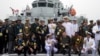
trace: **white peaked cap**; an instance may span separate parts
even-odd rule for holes
[[[69,17],[68,16],[64,16],[63,19],[65,18],[69,19]]]

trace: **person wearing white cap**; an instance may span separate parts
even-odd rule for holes
[[[96,53],[95,40],[91,37],[91,33],[90,32],[86,32],[87,35],[86,36],[84,39],[83,47],[82,52],[83,54],[84,52],[85,56],[88,56],[88,52],[91,51],[92,51],[92,56],[95,56],[96,54]]]
[[[74,35],[73,26],[71,22],[69,21],[69,17],[65,16],[67,17],[64,17],[64,20],[65,22],[61,24],[65,27],[65,31],[68,36],[71,37]]]
[[[53,55],[54,52],[57,52],[57,48],[55,48],[55,45],[57,42],[54,38],[53,39],[51,34],[48,34],[46,39],[45,42],[45,47],[47,54],[47,56]]]
[[[75,33],[79,31],[79,26],[76,19],[74,19],[72,23],[73,25],[73,32],[75,36]]]
[[[55,39],[55,34],[54,36],[55,30],[57,25],[54,23],[53,19],[49,19],[48,30],[49,28],[49,34],[53,34],[52,35]]]

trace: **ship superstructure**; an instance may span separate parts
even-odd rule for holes
[[[69,12],[70,8],[64,8],[63,5],[60,0],[36,0],[32,2],[32,8],[31,8],[27,5],[25,10],[23,11],[22,12],[20,15],[12,16],[10,16],[10,20],[12,20],[21,19],[24,24],[25,22],[25,21],[27,18],[30,19],[31,23],[33,22],[35,18],[39,18],[41,20],[45,20],[47,24],[47,20],[50,19],[58,18],[57,19],[57,20],[61,20],[63,16],[70,16],[70,19],[71,18],[75,17],[74,18],[76,17],[72,16],[69,15]],[[16,19],[13,19],[14,18]]]

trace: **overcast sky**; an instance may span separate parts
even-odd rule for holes
[[[77,17],[78,16],[82,15],[90,19],[95,19],[93,20],[98,19],[100,19],[100,0],[61,0],[61,1],[66,8],[66,4],[68,7],[71,6],[73,3],[75,10],[76,8],[77,13]],[[1,0],[0,3],[0,8],[1,6],[0,11],[0,19],[2,19],[2,20],[9,16],[9,14],[10,16],[12,12],[11,11],[9,7],[10,7],[21,10],[25,9],[26,5],[29,5],[31,8],[31,3],[35,0]]]

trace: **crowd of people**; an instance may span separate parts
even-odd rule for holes
[[[17,19],[19,20],[9,22],[9,19],[5,19],[5,22],[1,21],[0,22],[0,54],[7,53],[11,54],[14,53],[18,53],[19,56],[22,53],[24,53],[24,56],[26,56],[26,53],[32,54],[43,53],[47,53],[47,56],[52,55],[57,52],[57,53],[61,53],[64,54],[68,53],[69,56],[71,56],[71,52],[72,50],[75,54],[79,54],[79,56],[80,56],[82,52],[83,53],[87,54],[90,50],[92,51],[92,55],[95,56],[96,52],[99,51],[100,47],[99,48],[100,44],[100,20],[97,20],[97,21],[95,24],[92,19],[90,22],[90,23],[89,25],[87,20],[83,20],[83,21],[79,27],[79,23],[78,25],[77,20],[69,20],[69,17],[64,17],[63,19],[59,21],[51,19],[48,20],[48,25],[47,23],[46,25],[44,20],[40,20],[37,18],[35,18],[35,23],[34,21],[31,25],[29,19],[26,19],[26,20],[25,24],[22,23],[20,19]]]

